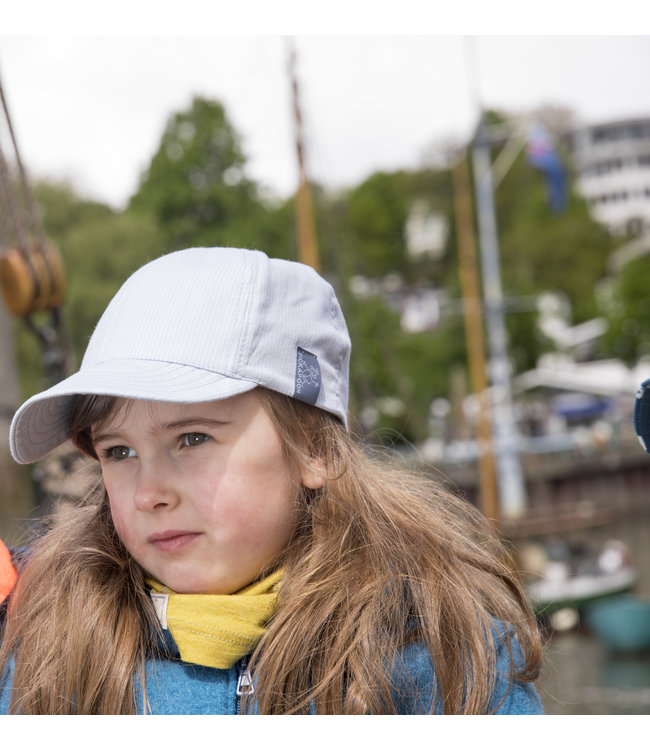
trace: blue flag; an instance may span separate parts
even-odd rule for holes
[[[544,177],[549,205],[553,213],[561,213],[566,208],[567,200],[566,171],[563,163],[556,150],[552,139],[546,128],[540,124],[535,124],[529,130],[527,138],[526,151],[529,163],[541,172]]]

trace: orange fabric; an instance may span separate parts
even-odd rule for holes
[[[4,543],[0,539],[0,604],[4,601],[13,589],[17,579],[17,573],[12,562],[10,553]]]

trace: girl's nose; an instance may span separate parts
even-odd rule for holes
[[[141,461],[138,471],[133,500],[137,509],[144,511],[150,511],[175,508],[179,501],[179,496],[173,484],[164,470],[155,463],[144,465]]]

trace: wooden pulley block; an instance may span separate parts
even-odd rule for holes
[[[38,282],[38,292],[34,304],[34,310],[50,310],[59,308],[63,302],[65,284],[62,263],[59,253],[51,244],[38,244],[30,248],[28,259],[35,270]]]
[[[62,263],[58,252],[53,246],[45,244],[35,244],[23,250],[13,247],[6,249],[0,257],[0,285],[5,302],[11,313],[18,317],[26,317],[40,310],[51,310],[59,308],[64,300],[65,284]]]
[[[5,250],[0,258],[0,283],[5,303],[12,314],[19,317],[28,316],[32,311],[35,298],[37,293],[35,277],[28,266],[24,256],[20,251],[13,247]]]

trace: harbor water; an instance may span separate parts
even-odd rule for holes
[[[619,653],[611,651],[592,634],[585,625],[581,624],[568,632],[555,632],[546,643],[542,675],[537,685],[546,713],[552,715],[650,714],[650,651],[634,653]],[[615,537],[627,543],[639,576],[634,593],[650,597],[650,515],[645,514],[616,524],[597,533]]]

